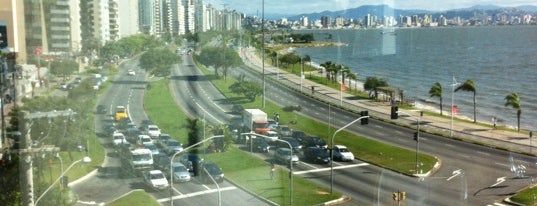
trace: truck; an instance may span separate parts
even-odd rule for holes
[[[242,119],[243,117],[244,132],[254,132],[258,134],[262,134],[267,132],[271,129],[269,129],[267,114],[261,110],[259,109],[245,109],[243,112]]]
[[[117,106],[115,112],[115,120],[118,121],[119,121],[124,118],[128,118],[127,112],[125,107],[123,106]]]
[[[121,150],[120,157],[121,159],[125,169],[128,169],[135,172],[141,172],[153,169],[153,158],[151,150],[146,148],[140,147],[131,147],[129,148],[124,148],[122,152]]]

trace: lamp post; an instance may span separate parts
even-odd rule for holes
[[[220,137],[224,137],[224,135],[215,135],[217,136],[212,136],[210,137],[185,148],[184,149],[173,154],[170,160],[170,182],[169,186],[170,194],[170,205],[173,206],[173,180],[174,178],[173,173],[174,173],[172,165],[173,163],[174,158],[178,155],[186,151],[212,139]]]
[[[334,144],[334,139],[336,134],[356,122],[365,118],[369,118],[369,116],[362,116],[356,119],[344,126],[334,132],[331,139],[331,146],[333,150]],[[330,183],[331,181],[330,188],[330,192],[332,195],[333,191],[333,151],[331,151],[330,158]]]
[[[220,188],[218,184],[214,179],[210,173],[209,173],[205,167],[203,169],[214,184],[216,185],[218,193],[218,204],[219,206],[223,205],[221,203],[221,193]]]
[[[401,113],[402,113],[410,116],[416,118],[417,123],[417,127],[416,130],[417,130],[415,134],[416,148],[416,153],[415,157],[416,161],[416,167],[415,165],[416,174],[418,174],[418,162],[419,146],[420,128],[420,119],[419,117],[415,117],[405,112],[399,111],[396,112]]]
[[[74,162],[63,172],[62,173],[48,188],[44,191],[42,195],[37,198],[34,205],[37,205],[38,203],[53,186],[61,179],[62,179],[65,174],[66,173],[76,164],[81,162],[86,163],[87,163],[91,162],[91,158],[86,156],[86,157],[83,158]]]
[[[454,94],[455,86],[459,85],[461,83],[457,83],[457,82],[454,76],[453,77],[453,83],[451,84],[452,88],[451,105],[451,120],[450,133],[450,137],[452,136],[453,126],[453,117],[454,113],[453,111],[454,107],[453,109],[454,103]]]
[[[264,20],[265,16],[264,15],[264,0],[262,0],[262,17],[261,21],[262,37],[262,43],[261,41],[262,47],[262,88],[263,92],[262,99],[262,108],[265,108],[265,102],[266,98],[265,89],[266,89],[265,82],[265,37]]]

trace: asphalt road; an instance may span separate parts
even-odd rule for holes
[[[136,174],[129,173],[122,169],[121,163],[112,146],[110,137],[105,136],[98,139],[105,148],[107,156],[102,166],[95,175],[81,183],[72,186],[74,193],[78,195],[79,200],[77,205],[93,205],[111,202],[132,190],[137,189],[142,189],[154,196],[157,200],[163,204],[169,204],[170,190],[153,190],[145,186],[141,177]],[[147,119],[143,106],[143,94],[146,87],[146,75],[144,71],[138,68],[136,60],[123,62],[120,66],[120,73],[112,83],[109,89],[101,98],[99,103],[107,106],[108,110],[108,114],[104,115],[97,115],[95,121],[96,131],[100,132],[105,121],[112,121],[112,112],[116,106],[123,105],[127,108],[131,120],[139,125],[142,120]],[[173,192],[174,205],[213,205],[218,203],[219,197],[223,205],[266,205],[266,203],[226,181],[223,183],[219,184],[220,190],[214,184],[202,184],[195,176],[192,181],[185,183],[174,183]],[[127,69],[134,69],[137,75],[131,76],[127,75]],[[180,76],[173,82],[177,83],[188,79],[181,80]],[[198,89],[203,87],[199,85],[191,87]]]

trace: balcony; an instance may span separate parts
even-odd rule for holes
[[[67,15],[69,14],[69,10],[63,10],[55,9],[51,9],[51,14],[62,14]]]
[[[69,40],[70,38],[70,36],[68,35],[51,35],[51,39],[56,40]]]
[[[50,22],[57,23],[69,23],[69,18],[52,18],[51,17]]]

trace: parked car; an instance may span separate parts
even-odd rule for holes
[[[82,78],[80,77],[76,77],[75,79],[75,83],[78,84],[80,84],[82,82]]]
[[[66,82],[61,82],[58,87],[60,90],[67,90],[68,87]]]
[[[248,148],[254,152],[259,152],[268,153],[270,149],[270,147],[266,141],[265,142],[264,138],[256,137],[258,138],[252,138],[247,141],[245,145]]]
[[[333,152],[333,156],[334,160],[345,161],[352,161],[354,160],[354,156],[353,154],[346,146],[342,145],[336,145],[332,148],[331,152]]]
[[[129,76],[133,76],[137,74],[136,73],[134,70],[130,69],[129,69],[127,73]]]
[[[165,172],[168,178],[173,178],[173,181],[186,182],[190,181],[191,180],[191,176],[190,173],[186,167],[182,163],[178,162],[173,162],[170,168],[169,165],[165,171]],[[173,174],[171,177],[170,175],[172,171],[171,168],[173,168]]]
[[[224,181],[224,174],[220,168],[213,162],[203,162],[200,168],[200,181],[204,183],[212,183],[211,176],[214,181],[221,183]]]
[[[274,161],[283,164],[289,164],[291,160],[293,164],[297,164],[299,161],[299,157],[293,151],[293,154],[289,148],[277,148],[274,154]]]
[[[280,137],[287,137],[292,136],[292,130],[286,125],[278,125],[276,129],[276,130],[278,133]]]
[[[327,149],[327,143],[321,137],[317,136],[309,136],[304,139],[303,146],[306,147],[318,147],[323,149]]]
[[[145,172],[143,176],[144,177],[144,181],[146,184],[148,186],[153,189],[164,190],[162,189],[167,189],[169,185],[168,181],[165,176],[161,170],[151,170],[146,172]]]
[[[167,141],[163,147],[163,151],[168,154],[170,154],[170,155],[183,150],[182,144],[176,140],[175,139],[171,139]]]
[[[327,151],[327,150],[317,147],[308,147],[304,149],[303,154],[304,160],[309,162],[316,163],[322,163],[326,164],[330,163],[330,156]]]

